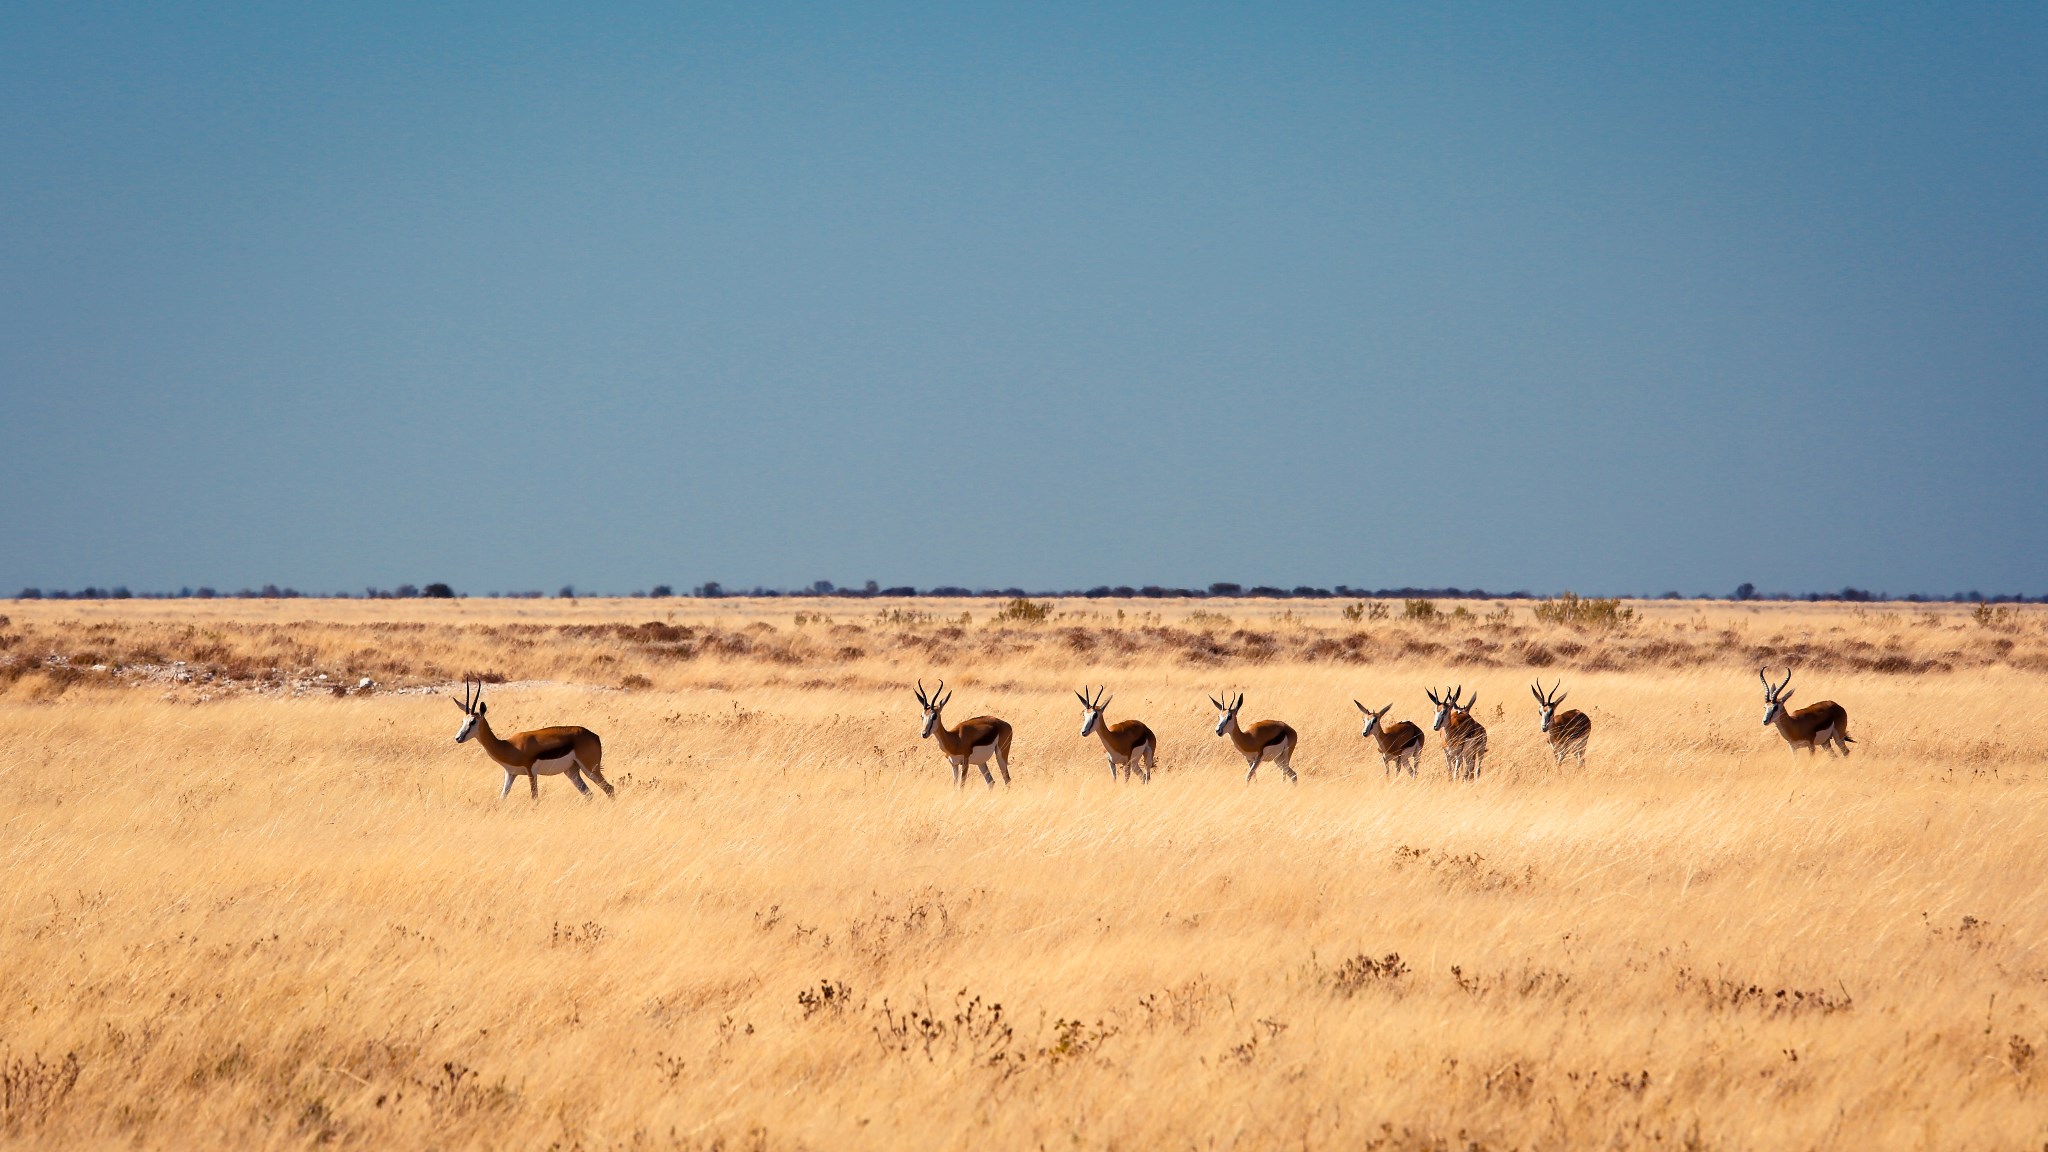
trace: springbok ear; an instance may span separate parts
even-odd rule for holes
[[[1782,705],[1791,698],[1796,690],[1787,690],[1780,693],[1777,698],[1777,702]]]
[[[455,703],[459,710],[463,712],[466,716],[470,710],[460,701],[449,697],[451,703]]]
[[[475,715],[482,716],[487,710],[487,704],[481,701],[479,701],[475,709]]]
[[[1354,698],[1354,704],[1360,712],[1370,715],[1370,711],[1361,703]]]

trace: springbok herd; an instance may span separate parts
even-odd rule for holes
[[[580,726],[547,727],[500,738],[491,731],[479,683],[455,701],[465,716],[455,742],[475,739],[504,772],[503,799],[524,775],[536,800],[540,775],[566,775],[583,795],[590,795],[586,774],[610,797],[616,793],[602,773],[602,744],[597,734]],[[934,738],[949,762],[956,787],[965,785],[970,767],[978,768],[989,787],[994,787],[991,760],[1008,786],[1013,726],[994,716],[976,716],[950,728],[942,722],[941,712],[952,697],[942,682],[929,694],[919,681],[915,694],[924,716],[921,738]],[[1775,726],[1791,749],[1849,754],[1846,708],[1825,700],[1795,711],[1787,709],[1791,671],[1775,686],[1760,668],[1767,706],[1763,726]],[[1137,775],[1148,783],[1156,765],[1157,739],[1149,726],[1135,719],[1110,724],[1104,717],[1110,700],[1106,688],[1076,692],[1084,711],[1080,737],[1095,735],[1103,745],[1113,780]],[[1274,761],[1291,781],[1299,781],[1290,761],[1299,739],[1295,729],[1281,720],[1261,720],[1245,726],[1238,719],[1245,697],[1209,698],[1219,714],[1214,735],[1227,736],[1248,765],[1247,784],[1252,781],[1261,762]],[[1452,779],[1478,779],[1487,747],[1487,731],[1471,714],[1478,695],[1465,699],[1460,685],[1443,692],[1425,693],[1436,709],[1432,730],[1442,732],[1447,770]],[[1578,710],[1556,711],[1565,698],[1561,681],[1546,691],[1539,681],[1530,688],[1539,706],[1539,722],[1558,764],[1574,756],[1583,767],[1592,728],[1591,719]],[[1412,721],[1382,723],[1392,704],[1375,711],[1353,700],[1366,719],[1361,736],[1373,740],[1389,776],[1403,767],[1414,778],[1427,737]]]

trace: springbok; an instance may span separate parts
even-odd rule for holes
[[[1094,732],[1104,746],[1114,782],[1121,767],[1125,783],[1133,771],[1141,772],[1144,780],[1148,783],[1156,762],[1157,741],[1150,728],[1138,720],[1128,720],[1111,725],[1104,720],[1105,707],[1113,697],[1105,698],[1106,686],[1097,691],[1092,702],[1085,685],[1077,694],[1084,708],[1084,720],[1079,734],[1083,739]]]
[[[1298,783],[1298,776],[1291,766],[1291,756],[1298,742],[1298,734],[1284,722],[1267,720],[1254,723],[1249,730],[1239,727],[1238,714],[1245,697],[1240,692],[1233,701],[1210,698],[1220,715],[1215,731],[1218,736],[1227,735],[1240,754],[1246,758],[1249,766],[1247,784],[1251,783],[1261,762],[1271,760],[1279,766],[1290,781]]]
[[[464,699],[455,701],[466,717],[455,739],[458,745],[474,736],[492,760],[502,767],[506,776],[499,800],[503,800],[521,774],[529,780],[533,799],[538,800],[538,775],[565,775],[586,798],[591,792],[582,779],[585,772],[598,783],[608,797],[615,797],[614,787],[601,775],[602,746],[598,734],[579,726],[556,726],[518,733],[505,740],[495,736],[486,717],[487,705],[481,698],[482,683],[476,684],[473,692],[466,682]]]
[[[1805,747],[1812,755],[1819,746],[1828,748],[1832,756],[1838,747],[1841,755],[1849,755],[1848,743],[1856,742],[1847,734],[1847,710],[1833,701],[1822,701],[1797,711],[1790,711],[1784,706],[1793,694],[1788,688],[1793,672],[1788,666],[1786,678],[1775,687],[1771,685],[1763,669],[1759,668],[1759,676],[1766,691],[1767,710],[1763,720],[1764,727],[1775,725],[1792,750]]]
[[[1408,721],[1400,721],[1390,726],[1382,727],[1382,719],[1391,708],[1391,703],[1375,713],[1354,699],[1355,706],[1367,717],[1362,736],[1374,739],[1382,756],[1384,775],[1399,770],[1405,761],[1410,778],[1416,775],[1419,758],[1425,743],[1425,736],[1418,726]]]
[[[928,694],[919,680],[916,695],[924,713],[924,723],[921,738],[936,738],[951,767],[956,787],[964,787],[970,765],[978,768],[991,790],[995,782],[986,764],[993,757],[1007,787],[1011,782],[1007,762],[1013,734],[1011,724],[991,716],[981,716],[969,719],[950,729],[941,721],[941,711],[951,697],[940,680],[937,690]]]
[[[1440,697],[1433,690],[1426,693],[1437,709],[1433,729],[1444,731],[1447,768],[1454,779],[1461,777],[1475,779],[1480,775],[1483,757],[1487,749],[1487,736],[1485,728],[1471,717],[1471,710],[1476,703],[1476,692],[1470,701],[1460,702],[1462,685],[1452,688],[1447,696]]]
[[[1558,714],[1555,709],[1569,695],[1561,692],[1561,681],[1548,691],[1541,688],[1540,679],[1531,687],[1539,706],[1541,718],[1540,731],[1548,736],[1556,762],[1561,764],[1567,756],[1576,755],[1580,765],[1584,765],[1586,749],[1591,729],[1590,719],[1577,709]]]

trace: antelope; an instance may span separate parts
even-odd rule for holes
[[[1156,762],[1156,739],[1150,728],[1138,720],[1128,720],[1111,725],[1104,720],[1106,706],[1112,697],[1105,699],[1106,685],[1091,700],[1085,685],[1077,694],[1084,708],[1084,718],[1080,733],[1084,739],[1092,733],[1097,735],[1105,749],[1114,782],[1117,778],[1119,768],[1123,769],[1123,778],[1126,783],[1133,771],[1139,771],[1148,784]]]
[[[1813,755],[1818,747],[1827,747],[1832,756],[1839,747],[1840,755],[1849,755],[1848,744],[1856,742],[1847,734],[1847,710],[1832,701],[1822,701],[1797,711],[1787,711],[1785,704],[1793,694],[1788,688],[1793,671],[1788,666],[1786,678],[1775,687],[1771,685],[1763,669],[1759,668],[1759,676],[1766,691],[1767,710],[1763,720],[1763,726],[1775,726],[1793,751],[1803,747]]]
[[[1282,722],[1269,720],[1256,722],[1247,730],[1239,726],[1237,718],[1245,697],[1240,692],[1233,702],[1210,698],[1220,715],[1215,731],[1216,736],[1228,735],[1232,743],[1247,760],[1249,767],[1247,783],[1251,783],[1261,761],[1271,760],[1279,766],[1290,781],[1298,783],[1298,776],[1289,763],[1299,737],[1293,728]]]
[[[1007,787],[1012,782],[1007,763],[1013,734],[1011,724],[991,716],[981,716],[969,719],[950,729],[942,724],[941,711],[951,698],[941,679],[937,690],[928,694],[919,680],[916,695],[925,715],[921,738],[936,738],[951,767],[956,787],[964,787],[970,765],[978,768],[991,790],[995,782],[986,763],[993,757]]]
[[[1441,697],[1432,691],[1426,693],[1437,709],[1433,729],[1444,731],[1447,768],[1454,779],[1461,776],[1476,779],[1480,774],[1482,760],[1487,748],[1487,736],[1484,727],[1471,717],[1471,710],[1476,703],[1476,693],[1470,701],[1460,703],[1462,685],[1452,688],[1447,696]]]
[[[601,775],[602,746],[598,734],[579,726],[556,726],[518,733],[505,740],[496,736],[486,718],[487,704],[481,699],[482,683],[477,683],[473,692],[466,683],[464,699],[455,701],[466,717],[455,739],[459,745],[474,736],[492,760],[500,765],[506,775],[500,797],[501,802],[522,774],[529,780],[533,800],[538,800],[538,775],[565,775],[586,798],[591,794],[582,777],[586,773],[597,782],[607,796],[615,798],[614,787]]]
[[[1355,705],[1367,718],[1361,735],[1375,740],[1383,760],[1384,776],[1400,768],[1405,761],[1411,779],[1416,775],[1419,758],[1425,743],[1424,734],[1418,726],[1408,721],[1399,721],[1389,727],[1382,727],[1382,719],[1391,708],[1391,703],[1375,713],[1355,699]]]
[[[1561,764],[1567,756],[1576,755],[1580,765],[1584,765],[1586,748],[1591,729],[1590,719],[1579,710],[1569,710],[1560,715],[1556,713],[1557,706],[1569,695],[1561,692],[1561,681],[1548,692],[1541,688],[1540,679],[1531,687],[1541,712],[1540,732],[1547,734],[1556,762]]]

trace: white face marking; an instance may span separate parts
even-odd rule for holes
[[[1444,726],[1450,711],[1449,704],[1440,704],[1436,714],[1433,726],[1433,730],[1441,730]]]
[[[1216,735],[1221,736],[1224,734],[1229,724],[1234,717],[1234,711],[1224,711],[1220,716],[1215,731]]]
[[[1763,721],[1763,725],[1768,726],[1772,724],[1780,709],[1780,705],[1775,702],[1769,702]]]
[[[466,742],[473,734],[478,722],[478,717],[472,714],[467,716],[460,729],[456,738],[457,743]]]
[[[934,709],[926,708],[925,713],[925,723],[922,731],[921,738],[929,738],[932,734],[933,730],[938,718],[938,712]]]
[[[1085,712],[1084,719],[1080,734],[1083,738],[1090,735],[1103,714],[1098,710],[1091,709]]]
[[[1554,706],[1544,706],[1541,710],[1541,724],[1540,731],[1547,733],[1552,727],[1554,711]]]

